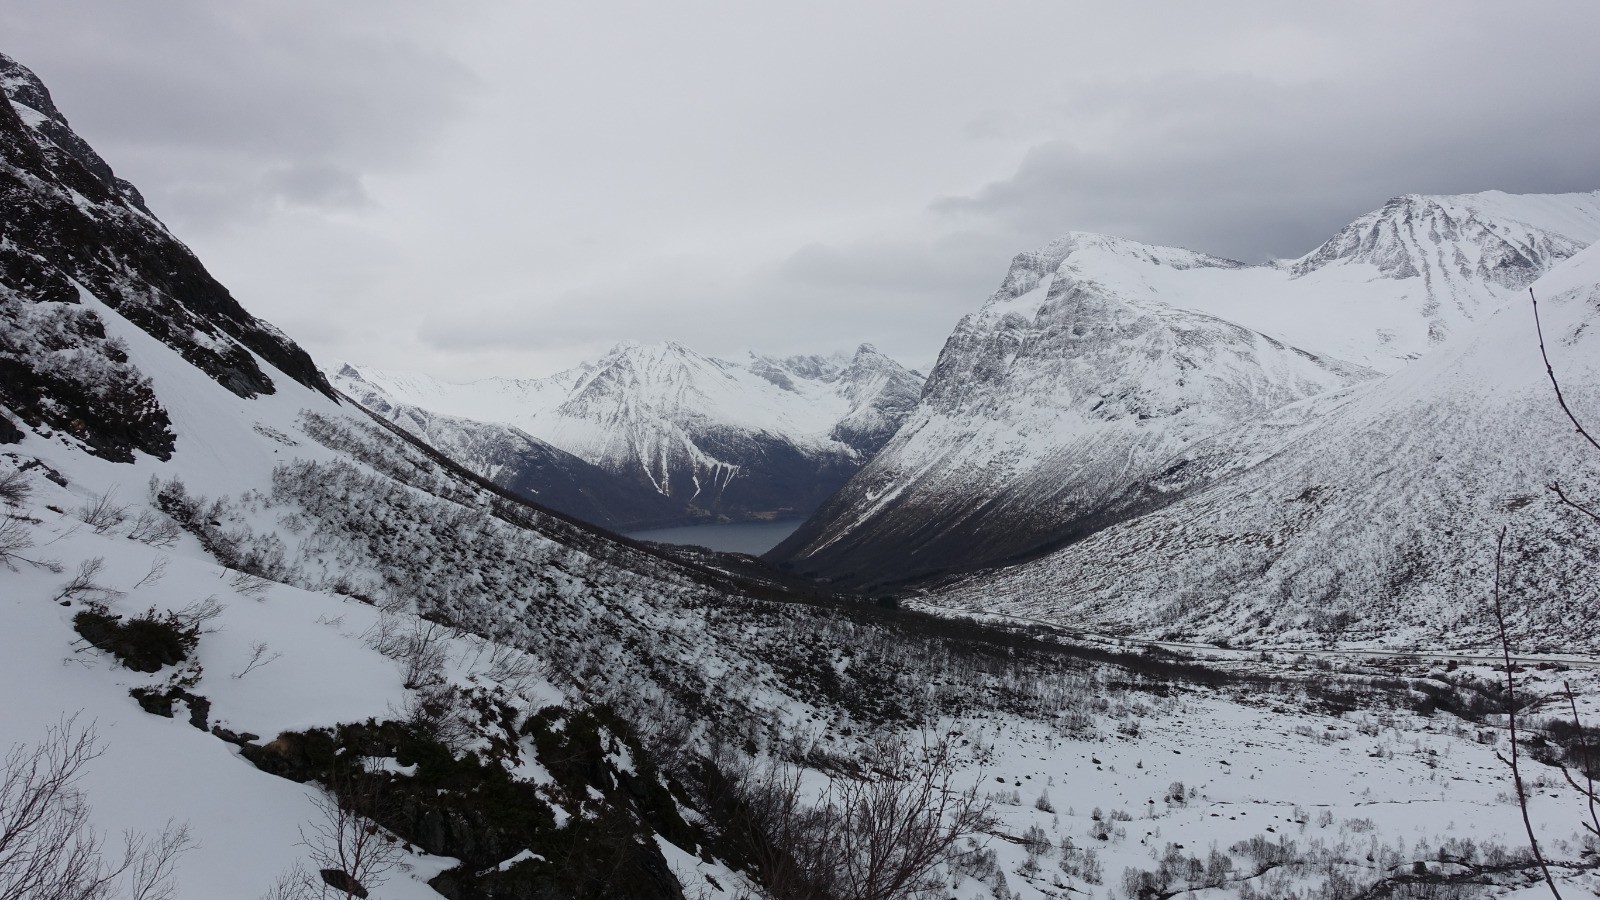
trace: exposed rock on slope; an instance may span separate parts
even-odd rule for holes
[[[1161,476],[1167,459],[1187,446],[1257,420],[1275,409],[1404,366],[1458,330],[1490,314],[1532,279],[1600,237],[1600,193],[1521,197],[1493,192],[1449,197],[1401,197],[1363,218],[1299,261],[1259,266],[1095,235],[1074,234],[1016,258],[999,292],[957,326],[929,379],[921,403],[894,440],[770,557],[845,584],[879,585],[1038,554],[1174,500],[1196,485],[1175,489]]]
[[[1193,494],[1157,512],[1115,525],[1048,557],[944,586],[928,599],[936,604],[989,609],[1119,633],[1223,639],[1244,643],[1297,641],[1439,646],[1486,644],[1494,639],[1486,604],[1492,587],[1494,539],[1502,525],[1509,526],[1506,589],[1525,648],[1592,652],[1600,643],[1600,587],[1592,576],[1600,559],[1600,529],[1557,502],[1548,487],[1555,482],[1586,503],[1600,497],[1600,455],[1578,437],[1559,409],[1542,366],[1530,308],[1526,302],[1503,308],[1398,374],[1285,408],[1259,423],[1201,443],[1171,459],[1155,488]],[[1549,352],[1570,405],[1591,423],[1600,421],[1600,247],[1591,247],[1536,282]]]
[[[794,517],[810,513],[889,438],[917,402],[921,378],[865,344],[852,356],[758,357],[742,365],[703,356],[675,342],[649,346],[624,342],[599,361],[541,380],[492,379],[459,385],[419,377],[347,366],[336,379],[345,389],[402,426],[417,430],[399,410],[428,410],[478,422],[511,426],[595,466],[624,491],[638,491],[639,512],[612,516],[615,527]],[[444,436],[435,420],[432,435],[444,445],[459,446],[463,441]],[[576,475],[577,484],[611,492]],[[501,472],[518,468],[514,461],[505,460]],[[482,463],[463,460],[483,474]],[[575,510],[573,514],[610,525]]]

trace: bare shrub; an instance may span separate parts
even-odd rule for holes
[[[422,687],[407,696],[399,709],[391,708],[391,713],[409,725],[418,733],[438,742],[454,753],[463,752],[470,744],[474,736],[472,725],[463,715],[463,705],[460,693],[455,686],[441,683],[433,683]]]
[[[448,632],[446,627],[419,617],[397,615],[385,611],[380,614],[379,620],[365,635],[366,644],[382,654],[402,663],[404,670],[404,686],[411,689],[441,681],[448,654],[444,639]]]
[[[19,507],[27,502],[32,490],[32,486],[28,478],[22,471],[14,469],[0,475],[0,503],[8,507]]]
[[[176,522],[158,512],[148,509],[142,509],[134,518],[127,533],[127,538],[152,546],[167,548],[173,546],[181,535],[182,530]]]
[[[0,780],[0,897],[34,900],[101,900],[115,896],[144,900],[169,900],[175,893],[174,872],[178,856],[194,845],[185,826],[169,824],[156,838],[132,833],[125,835],[120,854],[107,857],[103,837],[90,826],[90,808],[77,784],[86,766],[104,751],[92,725],[79,727],[75,717],[66,717],[48,731],[42,741],[33,747],[14,746],[6,757]]]
[[[548,668],[541,660],[506,643],[489,641],[489,658],[483,673],[515,694],[524,693],[546,674]]]
[[[277,582],[246,571],[234,571],[229,579],[229,586],[238,593],[259,600],[264,596],[266,590]]]
[[[254,670],[265,666],[282,657],[282,651],[270,651],[269,645],[265,642],[258,641],[251,644],[251,655],[246,664],[240,672],[233,674],[234,679],[241,679]]]
[[[0,565],[11,571],[17,571],[16,564],[21,563],[59,573],[63,569],[59,563],[47,560],[38,560],[20,555],[35,546],[31,530],[28,526],[37,522],[20,513],[19,508],[31,496],[32,485],[22,471],[12,470],[0,476],[0,505],[7,507],[0,515]]]
[[[97,601],[102,601],[118,595],[120,592],[97,583],[96,579],[104,565],[104,557],[93,557],[81,561],[78,570],[52,599],[56,602],[68,601],[77,598],[86,598]]]
[[[805,801],[801,769],[775,761],[763,770],[745,765],[739,782],[760,877],[773,900],[821,896],[849,897],[864,900],[906,900],[938,887],[937,868],[964,853],[962,842],[993,827],[989,804],[977,798],[975,790],[957,791],[951,786],[956,766],[949,737],[918,747],[905,740],[880,741],[870,746],[864,758],[868,769],[859,777],[835,776],[815,803]]]
[[[318,872],[314,877],[330,890],[309,896],[366,897],[372,888],[384,883],[388,874],[401,861],[402,851],[396,839],[372,819],[384,802],[379,782],[367,778],[359,788],[336,780],[330,792],[319,794],[313,798],[317,813],[313,821],[300,829],[303,846]]]
[[[153,560],[147,573],[133,584],[135,589],[158,583],[164,577],[170,561],[169,557],[161,556]]]
[[[1056,811],[1048,796],[1048,791],[1041,791],[1041,793],[1034,803],[1034,807],[1043,812],[1054,814]]]
[[[126,521],[129,505],[116,503],[114,499],[116,490],[114,487],[91,499],[77,510],[77,516],[97,534],[102,534]]]
[[[201,600],[190,603],[171,612],[170,616],[174,622],[184,629],[193,631],[198,634],[205,633],[215,633],[216,629],[206,627],[213,621],[222,615],[223,607],[214,595]]]
[[[21,555],[35,546],[31,531],[28,527],[29,521],[23,517],[9,513],[0,514],[0,562],[10,571],[17,571],[16,562],[58,573],[63,570],[60,564],[49,560],[40,560]]]

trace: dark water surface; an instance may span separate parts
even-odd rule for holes
[[[759,555],[774,547],[797,529],[803,520],[796,519],[767,522],[749,522],[678,527],[632,532],[627,535],[635,539],[682,545],[696,545],[719,551],[744,553]]]

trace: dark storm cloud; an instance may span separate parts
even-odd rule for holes
[[[369,203],[360,173],[412,157],[465,102],[473,81],[464,67],[424,44],[419,17],[391,3],[216,3],[205,0],[158,0],[136,3],[94,3],[77,0],[9,0],[3,15],[8,51],[43,77],[77,129],[157,202],[156,211],[177,225],[213,229],[234,220],[259,218],[265,205],[348,207]]]

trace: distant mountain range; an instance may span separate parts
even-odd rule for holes
[[[706,357],[676,342],[648,345],[621,343],[599,360],[541,379],[488,379],[464,384],[343,364],[331,371],[333,383],[364,406],[437,446],[468,467],[506,487],[585,520],[619,530],[709,522],[800,518],[810,514],[893,435],[919,398],[922,378],[866,344],[851,354],[773,358],[752,354],[742,364]]]

